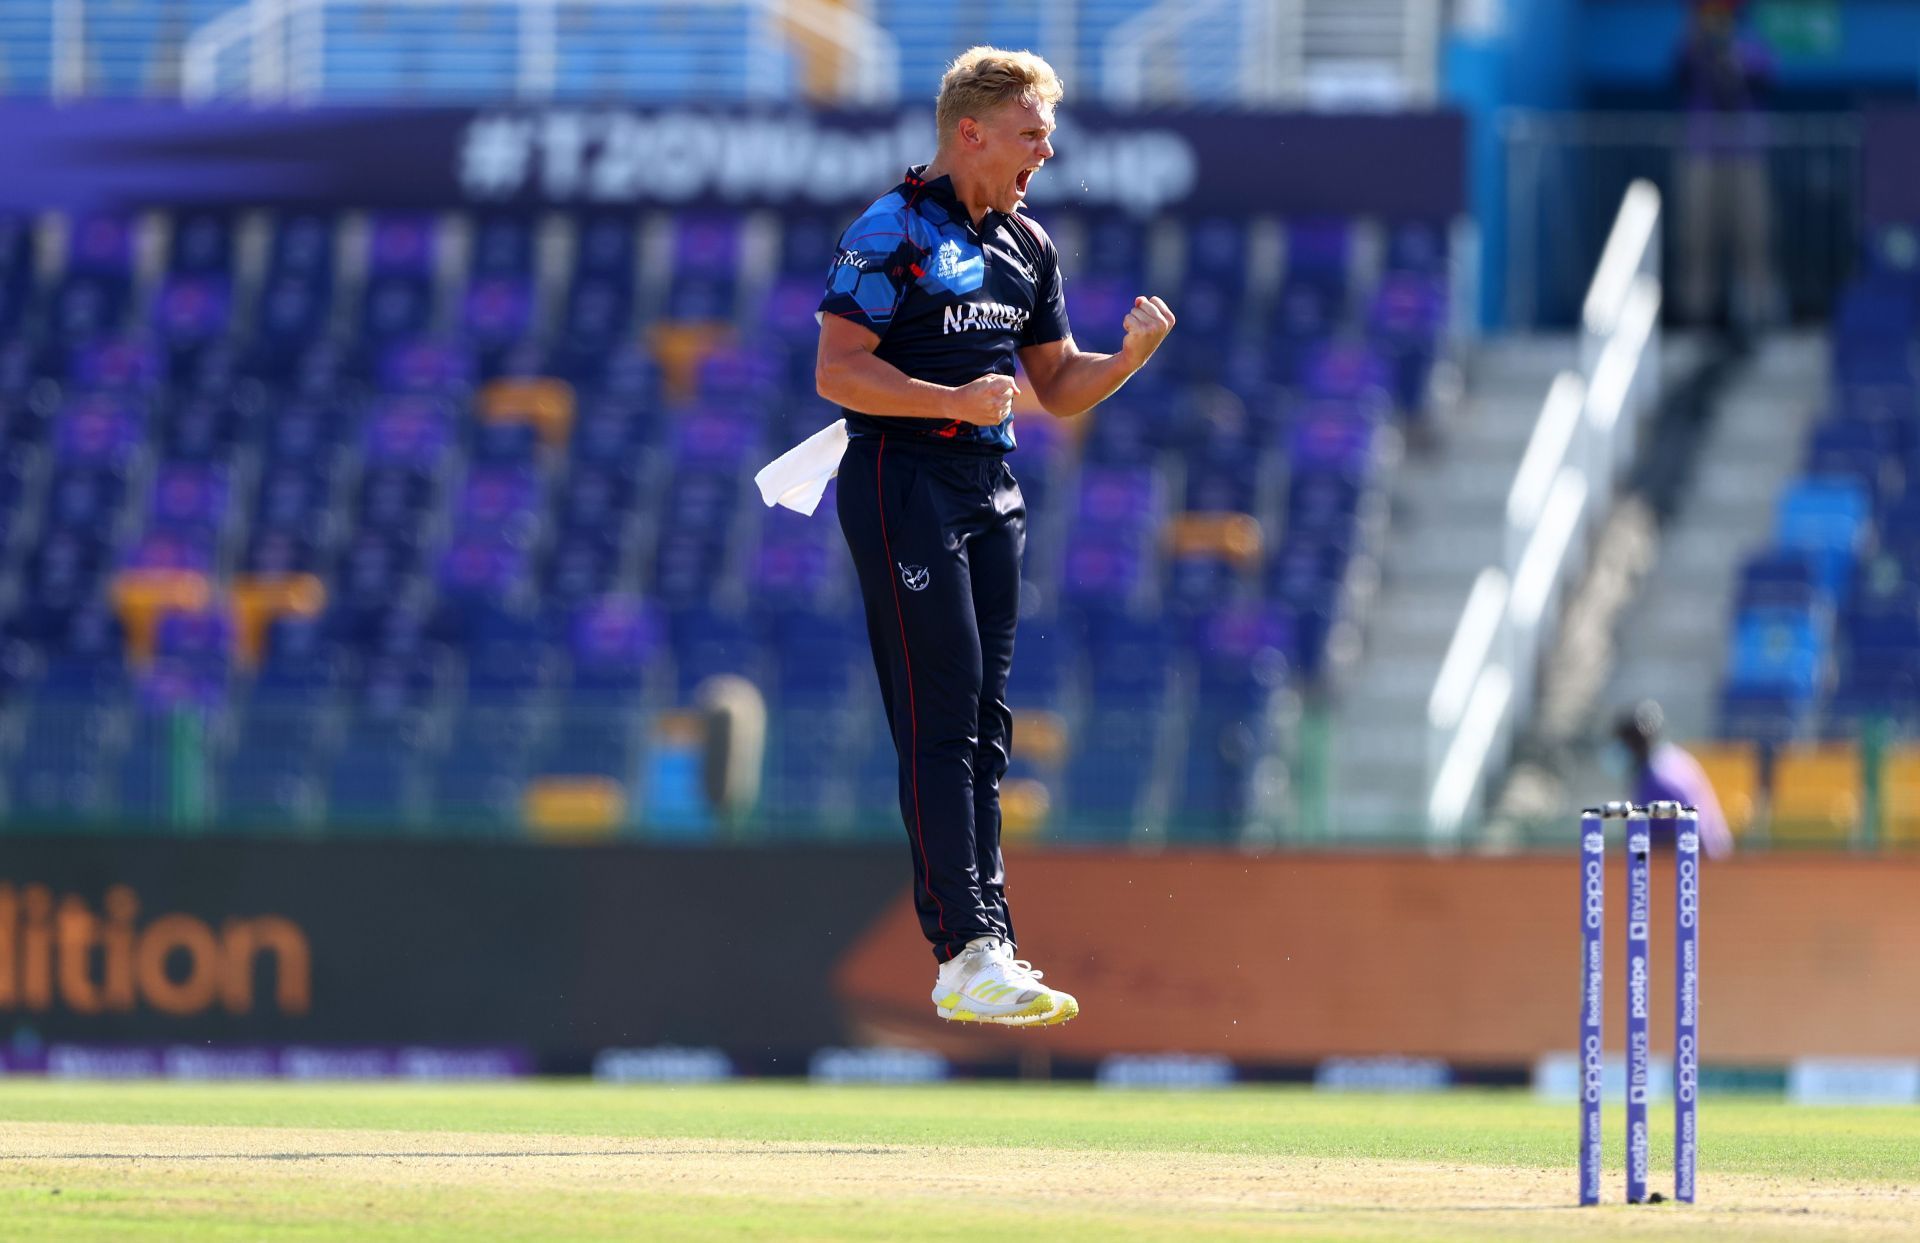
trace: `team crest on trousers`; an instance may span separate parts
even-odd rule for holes
[[[918,592],[926,589],[930,583],[930,570],[924,566],[911,566],[896,562],[899,569],[903,583],[909,590]]]

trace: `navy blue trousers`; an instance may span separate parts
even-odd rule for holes
[[[998,786],[1008,767],[1013,719],[1005,699],[1019,605],[1020,565],[1025,539],[1025,506],[1018,484],[1000,456],[929,445],[906,434],[855,438],[840,465],[837,510],[857,571],[876,671],[899,762],[899,800],[913,858],[915,909],[938,962],[949,961],[976,937],[995,936],[1015,942],[1006,896]]]

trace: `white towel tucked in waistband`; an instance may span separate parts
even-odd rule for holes
[[[844,418],[825,427],[763,467],[754,477],[767,507],[780,505],[810,516],[818,506],[828,481],[835,476],[849,441]]]

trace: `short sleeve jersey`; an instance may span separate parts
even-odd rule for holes
[[[874,355],[912,378],[953,387],[989,374],[1013,375],[1017,349],[1067,338],[1069,328],[1055,245],[1040,227],[1022,215],[989,211],[976,227],[945,176],[926,182],[918,165],[895,189],[872,204],[841,236],[817,315],[837,315],[866,327],[881,339]],[[879,418],[846,409],[849,434],[907,433],[952,443],[957,448],[1005,452],[1015,447],[1012,415],[994,428],[940,419]]]

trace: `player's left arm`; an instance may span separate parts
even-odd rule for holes
[[[1142,367],[1175,326],[1176,318],[1166,302],[1158,297],[1139,296],[1123,321],[1124,338],[1119,353],[1108,354],[1079,350],[1070,334],[1053,341],[1022,347],[1018,352],[1030,386],[1042,407],[1058,418],[1082,414],[1117,391],[1131,375]]]

